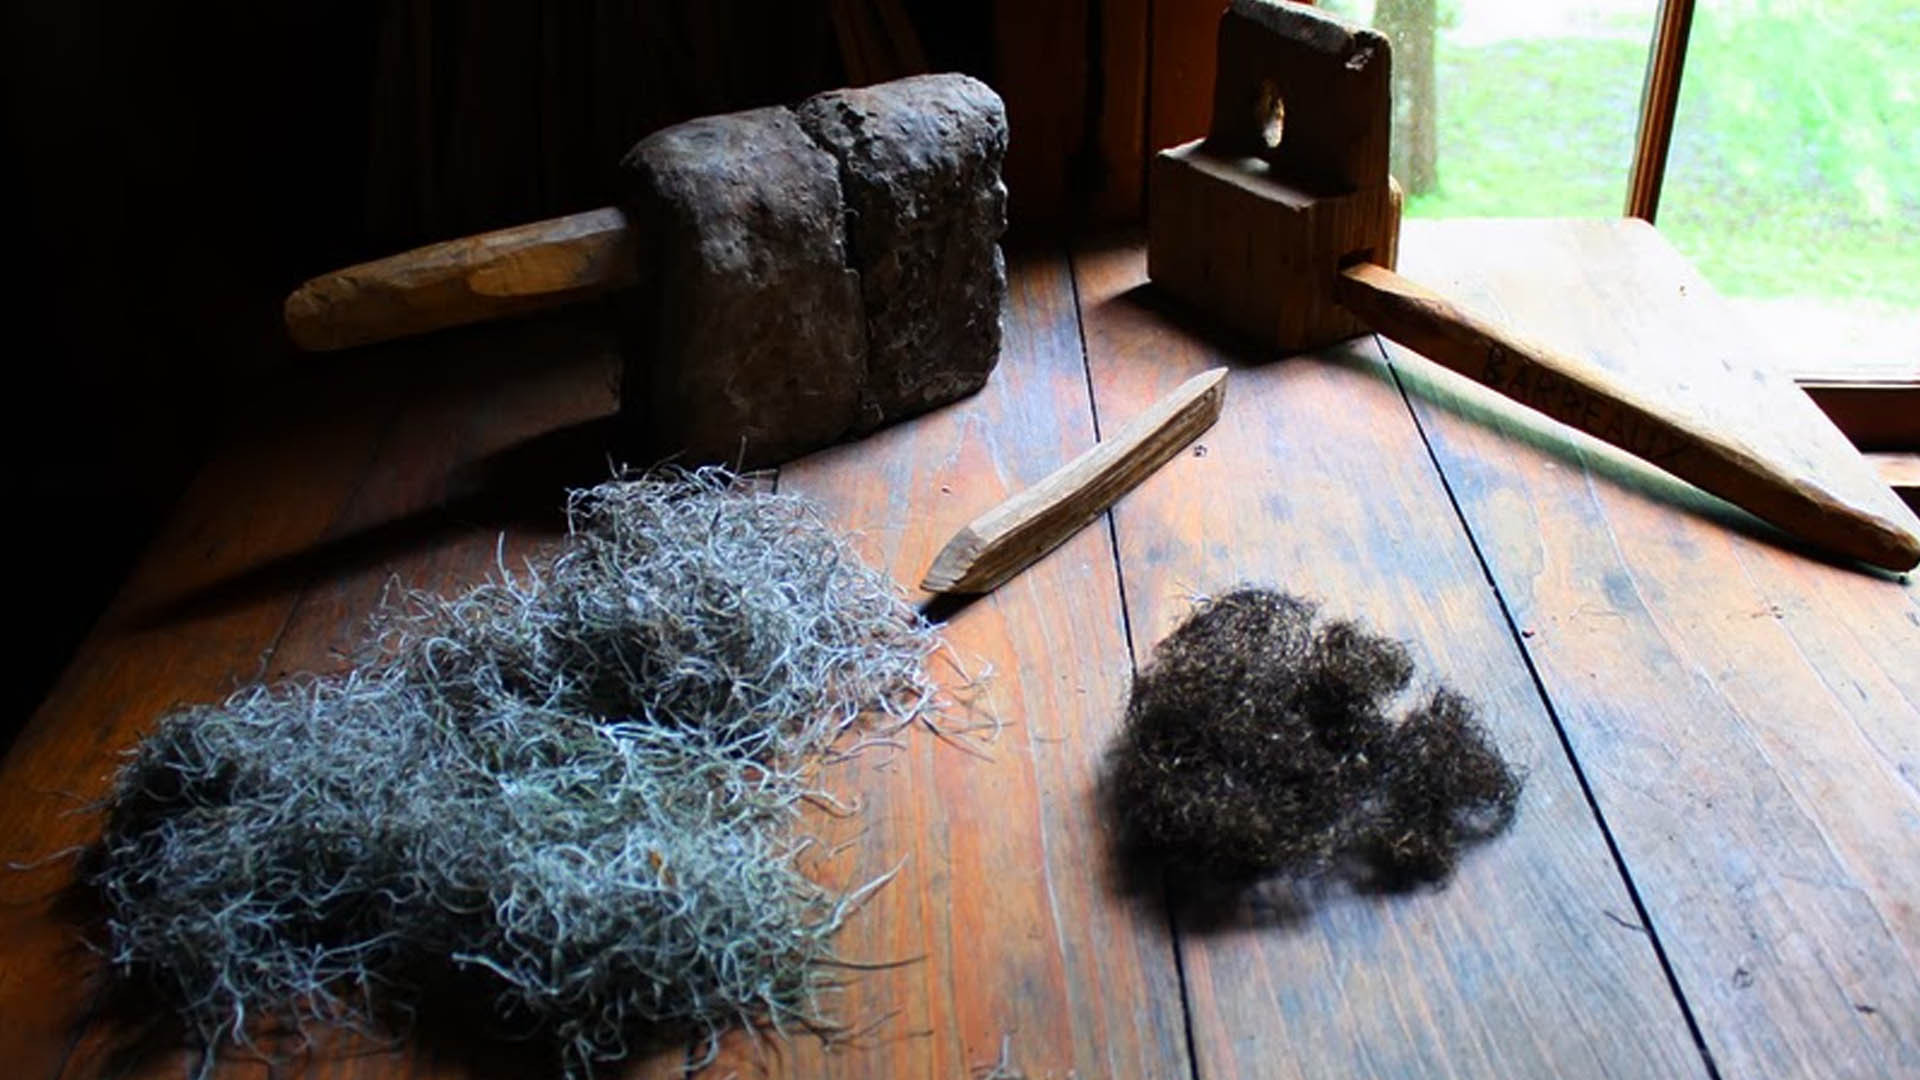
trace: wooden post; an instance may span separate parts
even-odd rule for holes
[[[1624,214],[1653,223],[1656,215],[1677,107],[1695,0],[1662,0],[1651,48],[1642,98],[1639,128]]]
[[[1437,95],[1435,59],[1437,40],[1436,0],[1379,0],[1372,24],[1389,38],[1393,49],[1393,134],[1390,172],[1400,180],[1407,195],[1427,194],[1437,188]]]

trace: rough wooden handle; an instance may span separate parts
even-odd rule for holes
[[[1224,400],[1226,368],[1215,368],[1191,378],[1117,432],[1029,488],[1010,497],[963,528],[937,555],[920,586],[935,593],[984,593],[992,590],[1076,533],[1215,422]]]
[[[1904,571],[1920,563],[1920,540],[1893,522],[1842,502],[1809,477],[1788,473],[1733,437],[1711,431],[1623,386],[1602,369],[1523,338],[1470,314],[1445,298],[1379,265],[1363,262],[1345,269],[1335,289],[1340,302],[1380,333],[1520,403],[1618,447],[1823,549],[1886,569]]]
[[[316,351],[346,348],[561,305],[631,283],[635,276],[635,257],[625,215],[611,207],[432,245],[326,274],[305,282],[286,299],[284,310],[288,333],[299,347]]]

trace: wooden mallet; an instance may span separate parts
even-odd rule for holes
[[[291,338],[310,350],[347,347],[540,310],[610,292],[606,313],[618,332],[624,358],[619,429],[631,453],[690,462],[771,465],[925,412],[979,390],[998,361],[1007,285],[999,240],[1005,225],[1006,192],[999,175],[1008,135],[1004,105],[990,87],[965,75],[942,73],[822,93],[793,104],[692,119],[646,135],[626,154],[618,169],[621,205],[442,243],[324,274],[303,284],[285,302]]]
[[[1402,197],[1388,174],[1390,126],[1390,49],[1384,36],[1286,0],[1234,0],[1219,25],[1217,79],[1210,133],[1203,139],[1161,152],[1152,165],[1149,222],[1149,275],[1156,285],[1253,337],[1288,352],[1310,350],[1366,332],[1380,333],[1545,415],[1602,439],[1825,550],[1898,572],[1920,565],[1920,538],[1893,520],[1844,502],[1813,479],[1778,467],[1754,449],[1624,386],[1605,370],[1490,323],[1394,272]]]

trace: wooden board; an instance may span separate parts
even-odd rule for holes
[[[970,522],[940,550],[920,584],[920,589],[937,593],[984,594],[997,587],[1100,518],[1112,504],[1184,449],[1215,422],[1225,396],[1226,368],[1214,368],[1193,377],[1034,485],[1019,491]]]
[[[1098,68],[1099,92],[1096,133],[1099,175],[1093,178],[1091,217],[1098,222],[1136,222],[1142,214],[1149,150],[1146,144],[1151,55],[1155,44],[1151,37],[1154,0],[1103,0],[1094,10],[1100,18]]]
[[[323,566],[300,597],[268,662],[267,677],[338,669],[362,637],[364,621],[391,588],[414,588],[453,594],[493,575],[502,556],[512,568],[558,539],[563,490],[604,480],[606,467],[589,455],[549,454],[537,448],[556,433],[605,417],[617,407],[614,378],[620,363],[610,347],[533,322],[421,348],[413,360],[431,368],[421,372],[409,401],[315,561]],[[474,1039],[469,1032],[426,1024],[398,1046],[325,1031],[301,1065],[338,1080],[397,1076],[456,1079],[494,1068],[523,1075],[546,1073],[552,1064],[539,1047]],[[622,1074],[635,1080],[663,1080],[681,1075],[686,1048],[665,1045],[637,1055]],[[258,1076],[260,1064],[237,1057],[223,1063],[216,1077]],[[176,1074],[155,1061],[141,1073],[158,1079]],[[81,1061],[66,1073],[75,1080],[89,1076]],[[527,357],[543,355],[560,359],[531,364]]]
[[[1130,670],[1112,554],[1104,529],[1084,530],[1017,578],[953,616],[948,640],[971,667],[993,671],[982,706],[1006,725],[991,742],[973,744],[991,761],[915,730],[897,755],[857,758],[833,778],[844,798],[865,805],[859,844],[828,870],[857,883],[899,867],[899,874],[852,920],[837,943],[849,958],[914,963],[858,975],[843,1005],[848,1020],[886,1019],[858,1045],[834,1052],[809,1039],[761,1050],[736,1037],[707,1076],[965,1077],[995,1066],[1005,1045],[1009,1063],[1028,1077],[1171,1076],[1184,1071],[1187,1058],[1179,986],[1163,913],[1156,905],[1125,902],[1105,873],[1107,831],[1093,795],[1096,767],[1118,714]],[[903,582],[915,582],[951,531],[1095,442],[1065,260],[1048,258],[1016,263],[1010,272],[1014,293],[1002,363],[980,395],[921,420],[783,468],[780,487],[820,499],[835,520],[865,536],[868,557]]]
[[[1674,397],[1647,393],[1648,384],[1528,336],[1379,265],[1364,262],[1341,269],[1334,294],[1375,332],[1567,426],[1602,439],[1700,490],[1740,507],[1822,553],[1901,573],[1920,566],[1920,530],[1879,511],[1890,506],[1879,489],[1865,502],[1850,501],[1841,492],[1869,487],[1859,457],[1841,444],[1828,456],[1791,455],[1797,460],[1766,452],[1767,440],[1742,437],[1760,425],[1723,406],[1728,393],[1719,388],[1732,374],[1703,366],[1685,370]],[[1662,382],[1675,382],[1674,371],[1661,371]]]
[[[1155,0],[1152,6],[1152,41],[1146,151],[1148,155],[1206,135],[1212,115],[1217,37],[1220,19],[1227,6],[1224,0]]]
[[[1848,380],[1826,377],[1796,377],[1796,383],[1854,444],[1864,450],[1920,450],[1920,374],[1906,379]]]
[[[1920,453],[1900,452],[1875,452],[1864,455],[1879,477],[1911,507],[1914,494],[1920,491]]]
[[[1729,508],[1653,475],[1601,445],[1552,429],[1394,347],[1394,362],[1412,393],[1419,420],[1640,895],[1721,1076],[1912,1076],[1920,1066],[1920,653],[1920,594],[1909,581],[1821,564]],[[1841,474],[1857,465],[1833,425],[1763,361],[1764,341],[1741,331],[1706,284],[1647,225],[1625,222],[1410,223],[1401,256],[1409,272],[1538,336],[1585,349],[1595,361],[1667,381],[1730,422],[1764,422],[1776,444]]]
[[[606,350],[587,348],[563,328],[530,324],[408,351],[408,365],[385,390],[369,395],[346,383],[312,403],[310,424],[274,427],[210,468],[184,506],[176,531],[156,544],[152,597],[137,582],[122,601],[139,633],[107,645],[135,650],[128,674],[130,705],[115,741],[127,745],[166,710],[185,702],[215,699],[246,679],[336,669],[388,583],[452,590],[478,581],[495,566],[495,530],[528,518],[552,525],[560,485],[594,480],[578,473],[528,487],[524,476],[506,476],[506,498],[473,493],[504,478],[502,467],[528,439],[611,411],[615,360]],[[341,1036],[324,1037],[307,1061],[340,1076],[468,1075],[476,1059],[463,1040],[438,1036],[391,1050]],[[129,1055],[124,1030],[96,1025],[82,1029],[64,1065],[19,1074],[181,1076],[193,1058],[163,1045]],[[62,972],[34,984],[44,1011],[78,1012],[59,990],[85,988],[89,965],[69,959]],[[676,1075],[685,1050],[674,1046],[663,1060],[637,1065],[634,1075]],[[552,535],[520,528],[507,550],[511,558]],[[256,1075],[260,1063],[236,1056],[217,1069],[218,1076]],[[96,794],[106,774],[101,769],[74,788]],[[567,356],[560,364],[528,365],[527,355]],[[203,556],[205,564],[182,568],[168,556]],[[238,656],[217,645],[221,641],[250,647]],[[538,507],[512,496],[537,491]],[[224,665],[216,678],[199,675],[215,663]],[[7,768],[33,767],[16,753]]]
[[[1701,1076],[1704,1066],[1537,691],[1402,401],[1368,340],[1278,362],[1222,348],[1157,311],[1137,245],[1083,251],[1075,265],[1098,416],[1127,416],[1197,371],[1224,361],[1239,364],[1222,418],[1187,457],[1169,465],[1116,507],[1114,520],[1134,650],[1141,662],[1199,596],[1249,582],[1286,587],[1410,642],[1422,675],[1451,682],[1481,703],[1499,742],[1531,774],[1512,833],[1469,855],[1449,888],[1394,897],[1335,897],[1304,916],[1288,917],[1284,897],[1246,903],[1212,925],[1183,912],[1179,929],[1200,1076]]]
[[[966,1076],[1005,1061],[1026,1076],[1704,1076],[1703,1043],[1718,1076],[1904,1076],[1916,1073],[1920,897],[1920,606],[1914,585],[1810,560],[1734,512],[1532,420],[1397,353],[1398,387],[1368,343],[1258,366],[1141,286],[1141,251],[1123,244],[1060,258],[1014,259],[1006,360],[980,396],[786,469],[779,483],[817,495],[902,584],[916,579],[951,530],[1086,447],[1189,374],[1223,360],[1239,364],[1220,424],[1092,527],[990,596],[952,613],[959,652],[998,671],[984,702],[1007,726],[982,759],[925,733],[833,768],[828,782],[867,809],[827,838],[855,842],[818,869],[850,881],[901,868],[840,939],[850,960],[913,962],[854,975],[841,1015],[878,1025],[838,1051],[804,1039],[762,1053],[735,1039],[708,1076]],[[95,820],[66,810],[103,790],[121,750],[173,704],[214,698],[254,674],[331,667],[387,578],[454,590],[486,575],[505,526],[510,557],[549,536],[560,490],[604,477],[604,433],[580,426],[612,405],[606,344],[547,342],[530,322],[400,347],[288,395],[287,406],[209,465],[110,612],[0,766],[0,850],[17,861],[87,838]],[[1129,671],[1198,594],[1247,577],[1285,583],[1413,642],[1423,672],[1450,679],[1483,701],[1503,745],[1533,770],[1514,831],[1468,856],[1452,886],[1400,897],[1335,898],[1299,920],[1271,887],[1214,922],[1183,911],[1177,940],[1157,899],[1118,889],[1093,791],[1100,755],[1122,711]],[[1417,273],[1547,338],[1693,382],[1701,356],[1723,375],[1748,357],[1716,300],[1650,231],[1603,223],[1409,224],[1407,260]],[[73,1027],[88,1001],[87,966],[49,905],[69,872],[59,863],[0,877],[0,1059],[19,1077],[124,1075],[110,1039]],[[333,1040],[287,1073],[364,1079],[535,1071],[457,1035],[385,1051]],[[1835,446],[1804,397],[1753,380],[1733,409],[1770,418],[1807,454]],[[625,1076],[671,1076],[689,1049],[670,1045],[631,1064]],[[138,1059],[133,1076],[180,1076],[190,1062],[176,1052]],[[222,1076],[265,1071],[237,1061]]]
[[[216,609],[190,611],[158,622],[155,615],[192,590],[301,549],[321,539],[364,474],[377,441],[391,420],[394,395],[381,392],[359,401],[319,391],[309,405],[235,436],[233,451],[200,474],[124,589],[16,740],[0,770],[0,862],[29,863],[99,836],[99,818],[83,808],[106,792],[120,757],[161,712],[182,702],[217,699],[258,674],[285,624],[299,589],[242,596]],[[0,1058],[13,1076],[54,1077],[75,1041],[88,1034],[82,1021],[93,994],[91,957],[55,906],[74,866],[62,858],[24,872],[0,871]]]
[[[1010,137],[1002,174],[1008,190],[1008,214],[1013,229],[1030,235],[1056,233],[1069,224],[1078,212],[1070,198],[1077,191],[1069,159],[1085,143],[1088,0],[1001,0],[993,5],[994,70],[989,81],[1005,101]]]

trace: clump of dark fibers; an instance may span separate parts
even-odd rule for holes
[[[551,1039],[572,1074],[618,1058],[656,1025],[826,1024],[819,998],[830,937],[862,893],[831,893],[799,872],[794,817],[811,790],[806,771],[852,723],[875,713],[902,724],[928,710],[935,694],[923,664],[937,642],[933,630],[799,498],[752,492],[717,470],[610,483],[571,496],[570,533],[557,557],[448,599],[417,594],[385,606],[363,663],[347,673],[259,687],[167,717],[119,775],[92,881],[106,907],[105,946],[113,971],[169,1000],[208,1047],[249,1042],[262,1014],[299,1026],[315,1021],[381,1027],[422,1005],[423,985],[474,987],[505,1034]]]
[[[1404,646],[1344,621],[1316,622],[1314,605],[1278,592],[1246,588],[1205,603],[1155,650],[1153,662],[1135,681],[1123,731],[1110,756],[1110,794],[1129,848],[1204,880],[1232,883],[1270,874],[1303,876],[1348,871],[1372,887],[1395,888],[1448,877],[1464,844],[1494,835],[1511,821],[1521,783],[1490,745],[1469,701],[1443,686],[1395,720],[1386,711],[1409,683],[1414,669]]]

